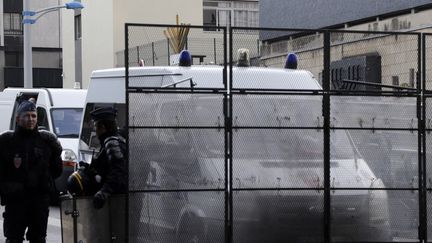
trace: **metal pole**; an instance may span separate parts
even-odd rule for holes
[[[32,57],[31,36],[31,23],[26,23],[24,22],[23,26],[24,44],[23,42],[24,62],[24,88],[33,88]],[[29,0],[23,0],[23,12],[29,11],[30,7],[29,4],[30,6]],[[26,17],[27,16],[23,16],[23,21]]]
[[[217,59],[216,54],[217,56],[216,49],[216,38],[214,38],[213,41],[214,55],[214,64],[217,65]],[[225,32],[224,35],[226,34]],[[225,60],[226,62],[226,59]]]
[[[325,30],[324,35],[324,57],[323,64],[324,68],[323,73],[323,87],[324,91],[323,100],[323,106],[324,128],[323,126],[324,142],[324,242],[326,243],[330,242],[331,238],[331,224],[330,220],[331,216],[331,202],[330,191],[331,187],[330,182],[330,159],[331,161],[330,152],[330,97],[329,93],[330,89],[330,78],[329,74],[330,64],[330,32]]]
[[[125,27],[125,62],[125,86],[126,108],[126,129],[127,127],[126,133],[127,131],[126,138],[126,151],[130,152],[129,151],[129,128],[130,124],[129,117],[129,29],[130,31],[129,26],[126,22]],[[125,242],[128,243],[129,241],[129,233],[128,235],[129,229],[129,189],[126,195],[125,209],[126,213],[125,226]],[[129,171],[129,160],[127,155],[126,160],[126,167],[127,167],[126,171]],[[128,188],[130,188],[129,185],[129,176],[127,180],[128,184]],[[152,45],[153,47],[153,42]],[[153,56],[154,58],[154,53]]]
[[[154,67],[155,65],[155,53],[154,46],[154,42],[152,42],[152,61]]]
[[[170,66],[171,65],[170,60],[170,48],[169,39],[167,39],[167,51],[168,55],[167,53],[168,66]]]

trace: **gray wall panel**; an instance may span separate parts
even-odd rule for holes
[[[341,0],[260,0],[260,27],[290,28],[309,28],[314,29],[326,27],[371,17],[413,8],[428,4],[432,4],[432,0]],[[262,32],[260,38],[265,40],[280,37],[277,33]]]

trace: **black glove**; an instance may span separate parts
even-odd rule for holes
[[[94,195],[93,201],[93,205],[95,209],[101,209],[110,195],[110,194],[105,192],[99,191]]]
[[[78,164],[78,169],[80,170],[84,170],[88,169],[89,165],[89,164],[83,161],[80,161]]]

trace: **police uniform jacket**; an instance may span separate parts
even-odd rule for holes
[[[94,156],[90,165],[89,169],[95,176],[98,185],[96,189],[109,194],[118,194],[127,192],[127,183],[126,160],[125,153],[126,155],[126,146],[125,139],[116,134],[115,135],[103,137],[99,139],[102,141],[100,151]]]
[[[2,205],[15,200],[22,200],[24,196],[35,195],[48,195],[54,179],[60,176],[63,169],[63,165],[61,157],[62,148],[56,137],[53,133],[46,131],[38,131],[37,128],[30,131],[17,127],[15,131],[6,131],[0,135],[0,193]]]

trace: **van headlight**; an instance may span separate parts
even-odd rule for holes
[[[62,160],[65,161],[71,161],[69,162],[77,161],[77,157],[75,153],[70,149],[63,149],[61,156]]]

